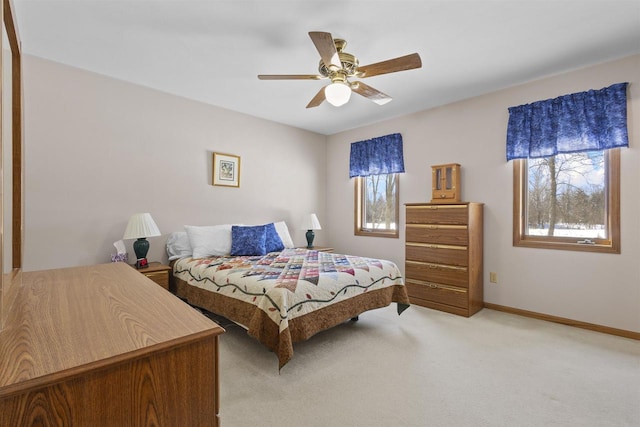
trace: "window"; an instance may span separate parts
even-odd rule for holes
[[[392,173],[359,177],[355,178],[355,235],[361,235],[398,238],[399,204],[398,198],[399,192],[399,173]]]
[[[620,191],[620,156],[619,149],[612,149],[573,153],[566,153],[542,158],[514,160],[514,206],[513,239],[515,246],[520,246],[597,252],[620,253]]]
[[[398,239],[399,219],[399,174],[404,172],[403,147],[402,134],[396,133],[362,141],[351,143],[349,178],[355,178],[355,222],[354,231],[355,235],[366,236],[393,237]]]
[[[627,112],[627,82],[612,85],[602,89],[576,93],[509,108],[509,119],[507,131],[507,160],[514,160],[514,196],[513,245],[520,246],[595,252],[620,253],[620,147],[628,147]]]

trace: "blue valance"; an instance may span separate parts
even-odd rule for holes
[[[351,144],[349,177],[376,175],[384,174],[399,173],[404,172],[403,148],[403,142],[401,134],[395,133],[362,141],[356,142]]]
[[[552,156],[556,154],[607,149],[619,147],[628,147],[627,114],[627,82],[617,84],[598,90],[594,90],[566,95],[553,99],[545,100],[509,108],[509,119],[507,133],[507,160],[519,158],[535,158]]]

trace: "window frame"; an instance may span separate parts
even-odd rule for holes
[[[607,239],[595,239],[593,244],[577,243],[576,238],[545,236],[530,236],[525,234],[527,209],[528,169],[527,159],[515,159],[513,165],[513,246],[550,249],[620,254],[620,149],[607,149],[604,154],[605,169],[606,201],[605,219],[607,230]]]
[[[363,182],[366,177],[355,177],[354,185],[355,193],[355,205],[354,235],[359,236],[381,237],[390,238],[399,238],[400,219],[399,200],[400,190],[399,185],[400,177],[400,173],[395,173],[396,177],[395,182],[395,204],[396,230],[386,230],[368,229],[362,227],[363,223],[364,201]],[[390,174],[382,174],[386,176]]]

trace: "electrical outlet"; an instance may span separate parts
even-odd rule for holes
[[[497,273],[495,272],[490,272],[489,274],[489,278],[491,283],[497,283]]]

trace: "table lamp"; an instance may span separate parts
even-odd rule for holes
[[[313,242],[315,235],[314,230],[320,230],[321,226],[317,217],[315,213],[307,215],[303,218],[301,229],[307,230],[306,234],[307,244],[308,242],[307,249],[313,249]]]
[[[148,263],[146,258],[149,248],[149,242],[145,239],[148,237],[160,236],[161,234],[156,224],[149,213],[138,213],[131,216],[124,234],[123,239],[137,239],[133,244],[133,248],[136,255],[136,268],[142,268],[147,267]]]

